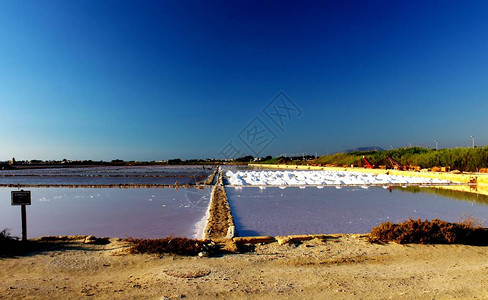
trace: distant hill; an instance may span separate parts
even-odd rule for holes
[[[350,149],[342,151],[340,152],[343,153],[351,153],[360,151],[364,152],[371,151],[383,151],[384,149],[380,147],[376,146],[367,146],[365,147],[359,147],[354,149]]]

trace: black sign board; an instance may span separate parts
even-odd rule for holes
[[[11,204],[14,205],[31,205],[31,191],[25,191],[21,190],[23,191],[12,191],[11,194]]]

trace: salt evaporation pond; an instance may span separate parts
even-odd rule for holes
[[[111,166],[105,166],[101,167],[58,168],[34,169],[0,170],[0,184],[7,185],[21,184],[30,185],[108,185],[131,184],[156,184],[163,185],[174,184],[177,180],[179,184],[194,184],[207,178],[212,171],[212,167],[194,166],[123,166],[119,167]]]
[[[368,189],[349,187],[338,189],[334,187],[328,187],[320,189],[310,187],[303,189],[295,187],[282,188],[272,187],[261,189],[255,187],[239,188],[226,188],[238,236],[268,235],[273,236],[296,234],[358,233],[365,233],[370,232],[371,228],[387,221],[394,222],[400,222],[410,218],[432,219],[437,218],[452,222],[458,222],[472,217],[482,222],[484,226],[488,226],[488,202],[468,200],[464,201],[456,200],[446,196],[433,193],[436,189],[430,188],[416,188],[416,193],[411,193],[409,188],[405,189],[399,188],[390,190],[372,186]]]
[[[134,189],[102,188],[29,188],[32,194],[32,206],[27,206],[28,234],[29,238],[39,237],[49,235],[89,235],[115,237],[155,238],[165,237],[170,235],[186,237],[201,237],[204,229],[211,189],[207,188],[203,189],[182,188],[176,189],[162,188]],[[0,230],[6,228],[11,229],[10,233],[15,236],[21,236],[20,206],[11,206],[10,199],[11,188],[0,188]]]

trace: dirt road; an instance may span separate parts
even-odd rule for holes
[[[137,298],[142,299],[184,298],[191,299],[240,299],[244,298],[317,299],[399,299],[488,298],[488,247],[480,247],[456,245],[401,245],[393,244],[381,245],[368,243],[365,238],[353,234],[321,240],[316,239],[300,243],[280,245],[276,242],[262,245],[250,245],[245,253],[206,258],[166,255],[162,257],[151,255],[126,255],[124,242],[115,240],[106,245],[95,245],[83,244],[82,240],[66,242],[56,249],[22,257],[0,259],[0,299],[24,298],[41,299],[76,299],[88,297],[99,299]]]

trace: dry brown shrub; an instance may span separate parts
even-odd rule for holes
[[[4,230],[0,232],[0,255],[8,255],[13,254],[11,253],[16,251],[14,251],[18,246],[18,242],[19,244],[18,238],[12,237],[8,231],[8,230],[4,229]]]
[[[369,238],[371,242],[389,242],[393,241],[402,244],[414,243],[421,244],[455,244],[478,245],[488,245],[488,230],[474,225],[474,220],[467,220],[462,223],[450,223],[437,219],[423,221],[419,219],[416,220],[410,219],[400,224],[394,224],[389,222],[383,223],[372,229],[371,233]]]

